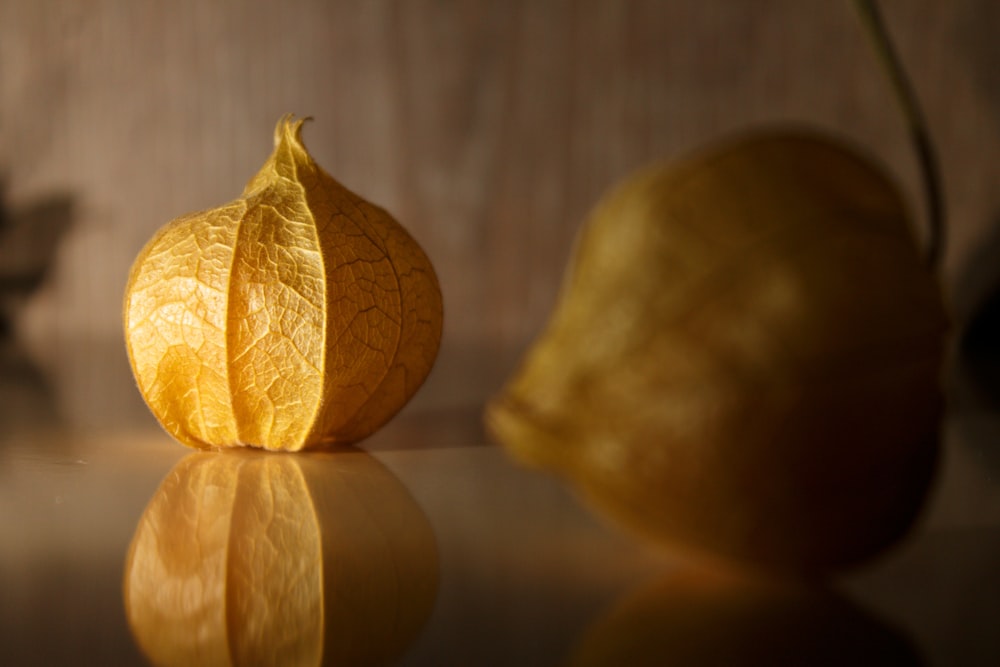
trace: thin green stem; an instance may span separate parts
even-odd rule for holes
[[[891,85],[906,121],[921,172],[926,206],[928,229],[926,260],[932,270],[938,270],[943,255],[945,242],[944,213],[945,205],[936,153],[920,104],[905,70],[895,50],[878,7],[876,0],[854,0],[854,4]]]

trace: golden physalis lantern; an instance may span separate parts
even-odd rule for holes
[[[285,117],[277,124],[274,152],[238,199],[220,207],[180,217],[162,228],[138,255],[129,277],[124,306],[124,328],[129,357],[142,395],[165,429],[184,444],[198,448],[246,445],[274,450],[296,450],[318,445],[355,442],[371,434],[401,409],[422,384],[435,360],[442,330],[442,299],[434,269],[417,242],[384,210],[349,191],[315,163],[300,139],[302,121]]]

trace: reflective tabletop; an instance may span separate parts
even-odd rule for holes
[[[135,390],[120,348],[104,344],[60,351],[41,364],[8,347],[0,363],[0,665],[259,664],[400,664],[404,665],[845,664],[993,665],[1000,662],[1000,425],[996,410],[958,386],[946,427],[942,468],[923,517],[911,535],[893,551],[825,583],[808,585],[708,570],[643,542],[594,513],[555,477],[519,467],[482,430],[482,401],[499,385],[514,356],[487,350],[447,351],[417,399],[383,430],[351,450],[276,456],[257,452],[194,452],[172,441],[152,420]]]

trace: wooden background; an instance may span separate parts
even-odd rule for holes
[[[574,233],[601,192],[636,166],[656,158],[673,156],[728,131],[757,122],[792,121],[826,126],[864,143],[889,164],[919,206],[917,172],[898,112],[847,0],[647,0],[626,2],[549,0],[312,0],[260,1],[4,0],[0,5],[0,176],[9,223],[0,232],[0,273],[29,272],[51,257],[41,286],[15,299],[16,331],[50,349],[61,340],[119,339],[121,295],[130,261],[156,228],[181,213],[222,203],[236,196],[269,153],[273,125],[285,111],[314,117],[303,136],[319,162],[352,189],[393,211],[421,242],[438,268],[446,299],[446,344],[522,345],[539,330],[551,306]],[[886,18],[923,99],[941,157],[948,198],[951,237],[944,277],[958,302],[976,251],[992,235],[1000,202],[1000,4],[993,0],[884,0]]]

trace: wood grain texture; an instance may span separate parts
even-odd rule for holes
[[[424,246],[438,269],[446,304],[446,340],[520,344],[538,331],[551,307],[576,228],[603,190],[643,162],[674,155],[733,129],[760,122],[791,121],[828,127],[866,145],[895,171],[919,210],[917,171],[894,103],[847,1],[741,0],[735,2],[552,0],[378,0],[131,3],[126,0],[6,0],[0,7],[0,166],[12,206],[44,199],[52,193],[72,193],[78,218],[59,244],[49,280],[20,313],[20,332],[35,338],[120,336],[121,295],[130,262],[154,230],[175,216],[231,200],[269,152],[272,125],[285,111],[315,117],[303,134],[316,159],[347,186],[390,210]],[[884,0],[886,18],[923,99],[940,152],[948,195],[951,237],[945,275],[952,283],[1000,206],[1000,48],[996,44],[1000,12],[990,0]]]

